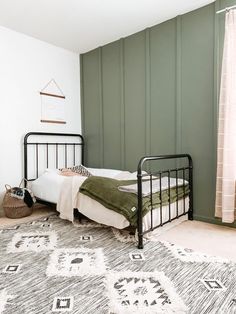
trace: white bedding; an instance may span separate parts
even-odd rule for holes
[[[37,179],[31,183],[30,187],[36,197],[45,201],[47,201],[52,203],[57,204],[59,197],[61,189],[61,187],[64,181],[67,177],[63,176],[59,174],[59,170],[55,169],[46,169],[44,173]],[[109,177],[113,178],[120,175],[122,173],[127,173],[119,170],[107,169],[87,168],[90,173],[94,175],[99,176]]]
[[[129,224],[129,221],[122,215],[105,207],[96,201],[83,194],[79,193],[78,198],[78,210],[87,217],[94,221],[120,229],[126,228]],[[51,170],[47,169],[44,174],[31,183],[31,188],[35,196],[46,201],[57,204],[60,196],[61,188],[65,180],[68,180],[68,177],[61,176],[58,170]],[[131,173],[118,170],[106,169],[86,168],[94,175],[108,177],[125,180],[126,179],[137,179],[137,173]],[[151,214],[149,211],[143,218],[143,229],[146,230],[150,228],[151,224]],[[159,225],[160,221],[160,208],[153,210],[153,225]],[[169,206],[162,206],[163,218],[163,223],[169,220]],[[178,203],[178,213],[181,214],[184,212],[184,201],[181,199]],[[171,217],[172,219],[176,217],[176,203],[171,203]],[[73,220],[73,209],[72,207],[70,215],[65,215],[61,212],[60,214],[63,219]],[[189,200],[188,196],[185,200],[185,210],[187,211],[189,207]],[[81,185],[86,178],[87,177],[80,177]]]
[[[46,169],[44,174],[42,175],[37,179],[30,184],[30,187],[36,197],[42,200],[50,202],[56,204],[59,198],[61,187],[65,179],[65,177],[60,175],[58,170],[54,170]]]

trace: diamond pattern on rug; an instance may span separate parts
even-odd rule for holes
[[[102,275],[106,270],[102,249],[98,249],[78,248],[75,249],[71,248],[72,249],[57,249],[51,254],[49,263],[46,272],[48,276],[85,276]]]
[[[93,237],[89,235],[83,235],[80,237],[80,241],[92,241],[93,239]]]
[[[3,273],[16,273],[20,270],[21,266],[22,265],[17,264],[17,265],[15,264],[13,265],[8,265],[4,268]]]
[[[214,279],[201,279],[200,281],[202,282],[209,291],[220,290],[224,291],[225,290],[226,290],[225,286],[218,280]]]
[[[173,244],[169,242],[164,241],[160,241],[174,256],[184,262],[210,262],[227,263],[229,262],[227,259],[219,257],[212,256],[192,250],[193,249],[184,248],[180,246]]]
[[[56,297],[53,302],[52,312],[68,312],[73,310],[74,297]]]
[[[122,314],[127,313],[137,313],[141,314],[146,313],[185,313],[187,309],[180,297],[176,293],[170,280],[165,276],[163,272],[121,272],[117,273],[110,273],[107,277],[108,295],[110,302],[110,307],[111,313],[118,313]]]
[[[142,253],[130,253],[129,256],[132,261],[141,261],[145,260],[144,254]]]
[[[8,252],[12,253],[19,252],[31,251],[40,252],[46,250],[51,250],[55,248],[57,243],[57,237],[55,232],[48,232],[46,233],[19,233],[15,234],[11,242],[9,243],[8,248]]]

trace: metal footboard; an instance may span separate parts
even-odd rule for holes
[[[179,154],[177,155],[171,155],[149,156],[141,158],[139,162],[137,171],[138,193],[138,205],[137,220],[138,242],[138,248],[141,249],[143,248],[143,236],[147,233],[172,221],[188,213],[188,219],[191,220],[193,219],[193,164],[191,156],[188,154]],[[151,225],[148,230],[143,231],[143,180],[149,180],[150,186],[150,205]],[[187,165],[182,167],[171,168],[166,170],[156,171],[158,172],[148,171],[148,173],[143,172],[148,163],[150,164],[154,161],[165,160],[169,159],[175,159],[178,163],[182,158],[182,161],[187,161]],[[153,181],[154,177],[158,177],[160,186],[159,185],[160,216],[160,222],[158,225],[154,225],[153,218]],[[168,220],[163,222],[163,208],[162,197],[163,193],[162,186],[162,181],[163,176],[167,177],[168,186],[165,190],[168,194]],[[176,181],[176,186],[174,187],[176,194],[176,215],[173,217],[171,217],[171,186],[170,182],[174,177]],[[188,181],[188,184],[183,183],[183,193],[182,197],[183,201],[183,213],[179,213],[179,202],[180,198],[179,191],[178,179],[182,179],[183,182]],[[189,205],[187,209],[185,203],[185,198],[188,194],[189,200]]]

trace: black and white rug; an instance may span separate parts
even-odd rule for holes
[[[202,313],[223,314],[236,313],[236,264],[221,258],[209,256],[165,242],[156,241],[147,241],[143,250],[138,250],[135,245],[133,237],[125,234],[122,242],[122,234],[111,228],[91,223],[86,223],[76,226],[53,215],[47,218],[5,229],[0,230],[0,314],[38,314],[61,313],[101,314],[162,313]]]

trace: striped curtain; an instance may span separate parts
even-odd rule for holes
[[[215,216],[222,218],[222,222],[231,223],[235,221],[235,208],[236,204],[235,199],[236,191],[235,187],[236,175],[236,10],[231,10],[226,13],[225,30],[225,38],[223,56],[220,93],[219,111],[218,130],[217,164],[216,200],[215,212]]]

